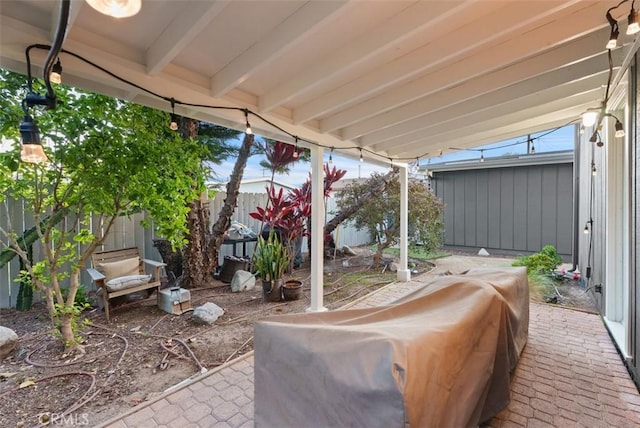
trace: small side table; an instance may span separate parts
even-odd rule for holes
[[[238,257],[237,254],[236,244],[242,243],[242,258],[246,258],[247,253],[246,244],[249,242],[257,242],[257,237],[246,237],[248,238],[232,239],[226,239],[223,241],[223,245],[232,245],[232,253],[234,257]]]

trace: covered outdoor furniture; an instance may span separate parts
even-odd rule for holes
[[[257,322],[255,330],[255,420],[258,427],[311,426],[404,427],[407,421],[411,427],[470,427],[489,419],[506,406],[510,398],[510,376],[526,343],[529,318],[529,295],[525,268],[507,268],[499,270],[475,269],[464,275],[441,276],[391,305],[374,308],[276,316]]]
[[[160,284],[160,269],[165,266],[165,263],[140,258],[138,247],[120,249],[93,253],[91,257],[93,267],[86,270],[97,287],[101,287],[106,318],[110,322],[109,307],[109,301],[114,298],[125,295],[149,289],[159,290]],[[144,264],[152,268],[152,274],[146,274]]]

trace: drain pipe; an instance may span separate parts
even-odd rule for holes
[[[573,240],[572,263],[572,267],[570,271],[576,271],[578,266],[579,246],[579,234],[580,230],[579,219],[579,209],[580,171],[579,165],[580,159],[580,125],[574,125],[574,150],[573,169],[574,183],[573,206]]]

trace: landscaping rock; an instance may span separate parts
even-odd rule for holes
[[[224,314],[224,310],[217,305],[211,302],[208,302],[203,305],[195,308],[193,314],[193,319],[197,322],[210,325],[214,323],[218,318]]]
[[[255,289],[256,280],[254,275],[247,271],[239,270],[235,272],[231,282],[231,292],[240,292]]]
[[[397,272],[399,267],[398,263],[394,262],[393,262],[388,265],[388,270],[391,272]]]
[[[0,326],[0,359],[2,359],[9,355],[14,349],[18,341],[18,336],[13,330],[6,327]]]
[[[478,253],[479,256],[490,256],[490,254],[486,249],[482,248],[481,248]]]

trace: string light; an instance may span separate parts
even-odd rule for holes
[[[299,137],[295,136],[295,146],[293,156],[294,159],[298,159],[300,154],[299,153],[298,142],[298,138]]]
[[[60,84],[62,81],[62,68],[61,63],[59,57],[56,62],[53,66],[50,75],[50,81],[53,83]]]
[[[628,25],[626,33],[628,35],[632,35],[640,32],[640,25],[638,21],[638,11],[634,7],[635,0],[633,0],[632,3],[630,12],[628,16]]]
[[[585,225],[583,232],[586,236],[587,235],[590,233],[588,221]]]
[[[25,112],[25,116],[23,121],[20,125],[20,131],[22,144],[21,149],[21,159],[23,162],[36,164],[39,163],[46,162],[48,159],[41,144],[39,130],[34,120],[29,114]]]
[[[175,113],[175,101],[172,97],[171,102],[171,106],[172,112],[170,116],[170,124],[169,128],[174,131],[178,130],[178,118],[176,114]]]
[[[360,150],[360,156],[359,161],[362,162],[364,161],[362,152],[362,148],[358,149]]]
[[[484,150],[480,150],[481,155],[480,158],[480,163],[484,163],[485,159],[484,160],[484,156],[483,154]]]
[[[535,147],[533,141],[531,142],[531,146],[530,153],[533,155],[535,155],[536,152]]]
[[[606,45],[606,49],[614,49],[617,45],[617,41],[619,34],[618,22],[611,16],[611,11],[617,8],[617,6],[609,9],[606,14],[606,17],[611,27],[610,37]]]
[[[245,132],[247,135],[251,135],[253,134],[251,126],[249,122],[248,115],[249,112],[248,109],[244,109],[245,121],[245,128],[246,126]]]
[[[625,134],[624,128],[621,122],[616,118],[615,129],[616,130],[615,135],[616,138],[622,138],[626,135]]]
[[[330,151],[329,160],[328,159],[329,164],[332,164],[333,162],[332,158],[332,154],[334,149],[334,147],[331,147]]]

